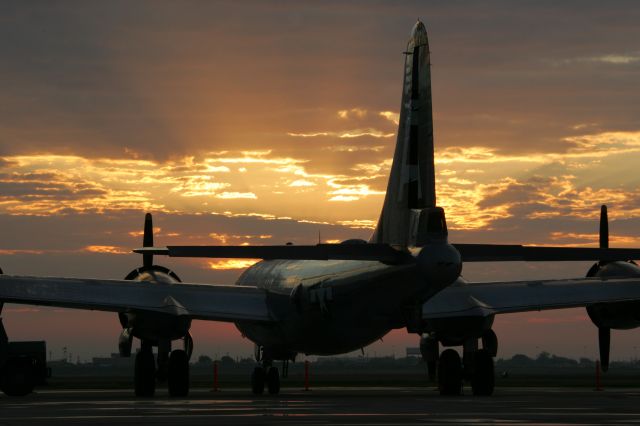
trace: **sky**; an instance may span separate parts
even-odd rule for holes
[[[613,248],[640,246],[640,122],[640,5],[631,1],[365,1],[136,1],[4,1],[0,4],[0,263],[5,273],[16,274],[122,278],[142,261],[129,250],[140,245],[144,212],[154,213],[157,244],[313,244],[321,237],[325,243],[370,236],[380,212],[395,142],[403,71],[403,53],[412,26],[419,17],[425,23],[430,39],[438,204],[446,209],[451,242],[596,246],[599,205],[608,204]],[[55,358],[66,348],[83,359],[116,351],[119,324],[115,314],[7,305],[2,316],[11,339],[46,339]],[[583,309],[498,316],[494,328],[500,340],[499,356],[546,351],[570,357],[597,356],[597,332]],[[464,265],[463,276],[472,281],[583,277],[590,263]],[[231,325],[197,321],[193,327],[196,354],[248,356],[254,349]],[[231,284],[251,262],[172,259],[162,261],[185,281]],[[406,346],[417,346],[417,337],[399,329],[364,351],[370,355],[403,354]],[[612,359],[636,358],[639,331],[613,332]]]

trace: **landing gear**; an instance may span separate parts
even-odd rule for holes
[[[431,383],[436,382],[437,371],[437,367],[439,355],[439,342],[434,336],[430,335],[424,335],[420,341],[420,349],[423,360],[427,363],[428,378]]]
[[[279,393],[280,389],[280,380],[278,368],[274,367],[270,367],[266,375],[266,380],[269,394],[275,395]]]
[[[488,396],[492,395],[495,387],[494,366],[493,358],[488,350],[484,349],[480,349],[469,353],[465,353],[465,361],[464,370],[458,352],[453,349],[447,349],[440,355],[438,366],[438,382],[441,395],[459,395],[462,389],[463,377],[471,381],[473,395],[480,396]]]
[[[263,367],[255,367],[251,377],[252,391],[254,395],[260,395],[264,393],[265,383],[265,372]]]
[[[259,395],[263,394],[266,386],[269,394],[274,395],[278,394],[280,391],[280,378],[278,368],[270,366],[265,366],[263,367],[255,367],[251,377],[252,389],[253,394]]]
[[[141,350],[137,353],[135,361],[135,380],[134,378],[135,395],[141,397],[151,397],[155,394],[156,376],[155,359],[151,345],[143,343]]]
[[[471,384],[473,395],[480,396],[488,396],[492,395],[495,387],[494,366],[493,359],[490,354],[486,349],[482,349],[475,352],[474,365],[474,370],[471,377]]]
[[[458,395],[461,393],[462,383],[462,365],[460,357],[457,351],[453,349],[446,349],[440,356],[438,366],[438,381],[440,393],[442,395]]]
[[[173,397],[186,397],[189,392],[189,360],[186,351],[182,350],[175,350],[170,353],[168,368],[168,387],[169,395]]]

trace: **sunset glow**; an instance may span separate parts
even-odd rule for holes
[[[38,12],[16,2],[3,18],[0,47],[4,66],[0,74],[0,265],[7,274],[123,277],[143,261],[129,251],[141,245],[144,212],[154,213],[156,245],[185,244],[255,245],[335,243],[352,238],[368,239],[376,225],[385,194],[398,125],[405,42],[417,15],[426,23],[431,47],[437,204],[446,210],[450,241],[597,247],[599,205],[608,203],[612,246],[628,247],[640,245],[640,105],[639,12],[620,3],[557,4],[550,9],[534,2],[515,6],[507,1],[465,5],[426,2],[361,3],[253,2],[195,2],[188,7],[144,1],[130,7],[89,2],[52,4]],[[42,309],[33,312],[14,305],[2,318],[17,337],[41,339],[39,324],[47,324],[52,346],[81,345],[88,338],[94,346],[77,351],[88,356],[112,352],[119,325],[113,315]],[[594,345],[583,310],[510,316],[495,320],[505,342],[501,355],[545,349],[575,356]],[[156,256],[153,261],[173,269],[186,282],[231,284],[255,259],[169,259]],[[498,265],[464,266],[465,279],[496,280],[584,276],[590,265]],[[228,345],[230,353],[251,353],[250,343],[230,332],[230,325],[209,324],[227,340],[197,342],[196,353]],[[545,327],[585,324],[573,336],[532,343],[524,335],[551,335]],[[389,337],[399,345],[416,346],[417,339],[401,330]],[[632,337],[621,337],[618,355],[628,356]],[[77,339],[67,343],[68,328],[79,323]],[[390,354],[388,345],[376,343],[372,350]]]

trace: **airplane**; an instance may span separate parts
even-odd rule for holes
[[[133,338],[141,340],[140,349],[135,355],[134,388],[136,396],[152,397],[158,383],[167,381],[169,396],[184,397],[189,393],[189,362],[194,344],[189,332],[192,319],[233,322],[241,333],[255,344],[256,366],[250,378],[253,394],[280,393],[280,373],[274,362],[282,361],[283,376],[298,354],[333,355],[361,349],[395,329],[405,328],[418,336],[430,380],[437,380],[441,395],[460,395],[464,381],[469,381],[474,395],[491,395],[494,391],[494,359],[498,350],[498,340],[491,327],[496,314],[585,306],[598,331],[603,371],[609,367],[610,330],[640,327],[640,268],[629,259],[640,259],[640,249],[609,249],[607,211],[602,206],[599,248],[542,247],[535,246],[449,243],[445,212],[436,202],[430,63],[430,54],[426,28],[420,20],[413,26],[406,50],[398,134],[387,190],[378,223],[370,240],[350,239],[338,244],[263,246],[154,246],[152,218],[148,212],[144,220],[143,247],[133,251],[142,255],[142,265],[120,280],[0,275],[0,306],[10,303],[117,312],[122,328],[119,338],[120,356],[131,356]],[[511,261],[586,261],[596,261],[585,278],[486,283],[469,283],[461,278],[462,262]],[[263,260],[245,270],[234,285],[183,283],[175,272],[154,262],[155,257],[257,258]],[[0,387],[8,395],[24,395],[32,391],[28,361],[9,359],[7,353],[8,337],[0,320]],[[173,341],[179,341],[179,348],[172,348]],[[462,358],[454,347],[462,347]]]

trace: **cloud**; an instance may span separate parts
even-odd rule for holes
[[[388,120],[397,125],[399,124],[399,113],[390,111],[382,111],[378,113],[379,115],[387,120]]]
[[[215,270],[232,270],[245,269],[251,266],[260,261],[260,259],[224,259],[220,260],[212,261],[207,262],[209,268]]]
[[[338,201],[339,202],[347,202],[356,201],[360,199],[360,197],[353,195],[346,195],[338,194],[340,195],[335,195],[330,198],[329,199],[330,202]]]
[[[435,159],[436,164],[468,163],[475,164],[513,162],[541,164],[556,162],[566,162],[570,160],[577,160],[596,159],[621,154],[640,153],[640,131],[615,131],[564,137],[563,141],[567,143],[568,149],[563,152],[534,152],[524,155],[517,155],[501,153],[498,149],[486,146],[458,147],[460,146],[450,147],[437,151]]]
[[[316,186],[316,183],[303,179],[297,179],[289,184],[290,187],[311,187]]]
[[[225,245],[233,245],[246,244],[249,242],[259,241],[267,239],[271,239],[273,236],[269,234],[251,235],[239,235],[219,233],[210,233],[208,236],[220,244]]]
[[[342,139],[350,139],[363,137],[384,138],[390,138],[396,135],[395,134],[371,128],[366,129],[357,129],[341,131],[328,131],[310,132],[306,133],[302,132],[297,133],[293,132],[287,132],[287,135],[293,137],[311,138],[318,137],[336,137]]]
[[[640,54],[636,52],[632,53],[624,54],[605,54],[597,56],[583,57],[562,60],[557,63],[563,64],[586,63],[599,63],[613,65],[627,65],[636,63],[640,61]]]
[[[254,193],[250,192],[221,192],[223,193],[216,194],[215,197],[221,199],[256,199],[258,198]]]
[[[43,250],[39,250],[11,249],[0,249],[0,255],[6,255],[10,256],[13,255],[32,254],[37,255],[45,253],[45,251]]]
[[[100,245],[89,245],[84,248],[86,251],[94,253],[120,254],[131,254],[131,250],[129,250],[114,246]]]
[[[367,116],[368,112],[366,109],[360,108],[353,108],[351,109],[340,110],[336,113],[340,119],[344,119],[357,118],[361,119]]]
[[[341,225],[357,229],[374,229],[376,225],[376,221],[372,220],[364,219],[356,220],[341,221],[337,222]]]
[[[353,152],[365,151],[379,152],[381,151],[386,147],[382,146],[365,146],[343,145],[331,145],[323,149],[335,152]]]
[[[598,244],[599,240],[599,233],[584,233],[560,231],[555,231],[548,234],[551,241],[560,241],[567,246],[579,246],[592,247]],[[619,247],[637,247],[640,243],[640,237],[616,234],[608,236],[610,244]]]
[[[171,188],[170,191],[178,194],[183,197],[200,197],[219,196],[218,192],[222,189],[228,188],[231,184],[223,182],[216,182],[212,181],[213,177],[209,176],[185,176],[187,177],[174,178],[173,180],[180,182],[178,186]]]

